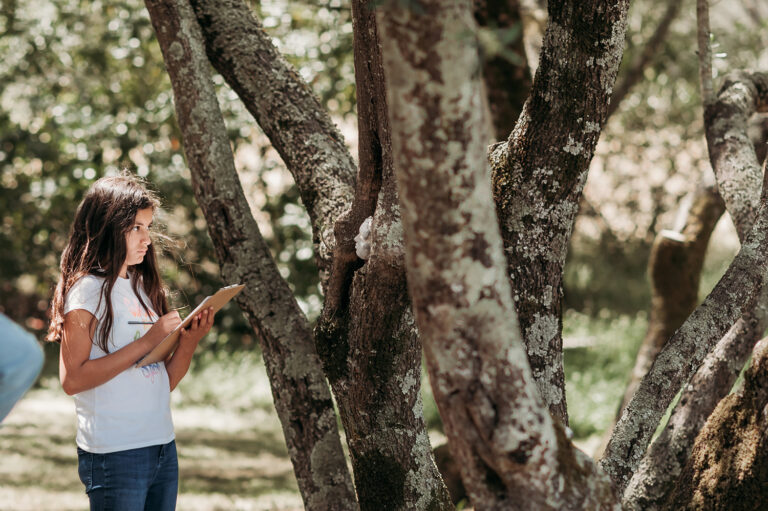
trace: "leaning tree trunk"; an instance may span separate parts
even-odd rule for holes
[[[591,159],[607,114],[607,109],[623,50],[628,1],[550,0],[548,24],[538,69],[530,96],[515,128],[507,141],[491,148],[494,194],[513,291],[513,298],[534,377],[541,395],[552,413],[567,424],[562,351],[562,278],[565,259],[580,199]]]
[[[327,113],[323,110],[304,82],[277,52],[266,33],[241,0],[225,0],[215,3],[192,0],[206,40],[209,59],[234,89],[275,146],[294,177],[313,224],[313,239],[325,241],[315,245],[322,271],[331,274],[326,281],[324,309],[315,331],[317,347],[335,394],[350,449],[359,501],[363,509],[377,509],[385,496],[393,509],[421,507],[430,502],[441,508],[448,502],[448,494],[433,463],[420,403],[420,351],[409,310],[402,258],[402,234],[392,176],[386,101],[375,22],[366,2],[353,3],[358,114],[360,171],[354,193],[346,188],[351,159]],[[353,239],[364,219],[373,215],[372,252],[367,262],[357,257]]]
[[[559,422],[552,419],[537,390],[521,342],[509,281],[505,278],[503,248],[494,213],[485,150],[490,133],[490,121],[483,94],[477,50],[462,39],[476,30],[470,1],[421,1],[416,9],[393,0],[379,10],[392,132],[392,144],[405,240],[408,283],[434,393],[453,452],[461,465],[463,479],[476,509],[619,509],[609,483],[584,454],[571,447]]]
[[[752,356],[752,361],[745,375],[742,388],[736,393],[726,397],[720,402],[697,438],[689,461],[668,500],[660,509],[672,511],[692,511],[706,509],[736,511],[758,511],[764,509],[768,500],[768,455],[768,414],[764,413],[768,405],[768,338],[757,344]]]
[[[245,283],[246,287],[237,299],[258,335],[274,398],[301,493],[307,509],[356,509],[357,505],[341,445],[332,401],[312,340],[310,327],[287,284],[281,277],[253,218],[239,182],[224,124],[215,95],[199,27],[193,11],[186,0],[164,1],[147,0],[146,4],[160,44],[173,87],[178,121],[182,134],[196,198],[204,213],[225,281]]]

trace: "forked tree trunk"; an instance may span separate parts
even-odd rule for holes
[[[241,0],[225,0],[216,3],[191,0],[205,35],[208,57],[241,98],[275,146],[292,174],[311,218],[321,272],[327,274],[323,312],[315,330],[316,342],[327,376],[333,386],[350,449],[360,504],[363,509],[377,509],[386,498],[394,509],[417,508],[431,503],[441,509],[449,499],[433,461],[421,410],[420,393],[420,351],[410,312],[402,259],[402,233],[392,175],[385,89],[374,17],[368,2],[353,2],[353,18],[358,114],[360,167],[354,194],[347,187],[351,158],[328,115],[297,74],[279,54],[257,20]],[[353,239],[364,219],[373,215],[372,252],[367,262],[357,258]]]
[[[514,310],[497,220],[494,214],[485,149],[491,131],[479,70],[478,50],[461,38],[476,31],[471,3],[448,0],[420,1],[417,8],[392,0],[379,10],[392,132],[392,145],[404,228],[408,283],[434,393],[454,455],[461,465],[463,479],[476,509],[619,509],[609,483],[586,456],[569,443],[558,421],[553,420],[539,395],[525,357]]]
[[[379,510],[383,507],[394,510],[427,509],[452,509],[449,495],[434,462],[421,404],[421,349],[411,312],[405,274],[402,229],[393,169],[385,81],[375,13],[367,0],[352,0],[358,114],[359,170],[354,202],[336,224],[333,264],[322,315],[315,330],[317,344],[336,397],[350,450],[359,503],[362,510]],[[369,254],[364,261],[356,255],[354,238],[366,217],[372,217]]]
[[[237,300],[257,333],[270,380],[275,403],[306,509],[358,509],[341,444],[331,397],[315,350],[309,325],[287,284],[281,277],[253,218],[239,182],[224,124],[215,95],[199,26],[188,0],[147,0],[146,4],[171,78],[178,121],[182,133],[187,161],[191,171],[195,196],[205,216],[225,281],[247,284]]]

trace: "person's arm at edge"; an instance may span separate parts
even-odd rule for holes
[[[209,331],[213,324],[215,314],[210,307],[195,315],[188,328],[181,329],[178,347],[165,363],[169,379],[170,389],[172,392],[181,380],[186,374],[189,368],[195,350],[200,341]]]
[[[164,338],[168,331],[172,330],[180,321],[177,312],[170,313],[160,318],[146,334],[135,341],[103,357],[91,360],[90,354],[96,322],[94,315],[83,309],[76,309],[67,313],[64,318],[59,367],[62,388],[69,396],[91,389],[108,381],[133,365]]]

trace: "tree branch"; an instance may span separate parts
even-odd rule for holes
[[[277,409],[306,509],[356,509],[357,505],[341,445],[331,398],[313,343],[308,321],[299,308],[286,282],[282,279],[253,218],[239,182],[224,124],[216,98],[197,20],[186,0],[147,0],[146,2],[173,86],[177,117],[192,178],[196,198],[206,218],[224,280],[247,284],[237,300],[259,337]]]
[[[595,147],[606,118],[608,104],[623,51],[628,2],[624,0],[608,3],[579,0],[550,0],[549,5],[549,20],[538,69],[530,96],[515,128],[506,142],[491,147],[490,154],[494,196],[507,258],[507,271],[513,287],[513,298],[525,341],[528,356],[539,391],[553,414],[567,424],[567,419],[562,362],[562,281],[563,267],[581,195]],[[580,94],[572,94],[577,81]]]
[[[714,100],[714,92],[712,70],[711,34],[710,30],[709,9],[709,0],[697,0],[697,37],[699,64],[700,83],[702,98],[702,103],[706,109]]]
[[[610,118],[616,111],[631,89],[640,81],[646,68],[650,65],[657,54],[669,31],[671,25],[678,15],[683,5],[683,1],[670,1],[653,34],[643,47],[642,51],[629,68],[623,75],[613,94],[608,108],[607,117]]]
[[[243,101],[282,158],[295,180],[303,203],[307,210],[312,224],[315,252],[321,272],[330,271],[332,246],[325,246],[320,240],[333,240],[333,225],[351,202],[356,171],[354,163],[336,127],[313,93],[292,67],[279,53],[257,19],[242,0],[224,0],[213,2],[190,0],[205,38],[206,50],[211,63]]]

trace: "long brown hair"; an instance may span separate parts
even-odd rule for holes
[[[121,268],[127,258],[126,235],[132,227],[139,210],[150,208],[156,211],[160,206],[159,200],[137,176],[126,173],[117,176],[101,178],[94,183],[79,205],[68,236],[68,243],[62,254],[60,265],[61,275],[57,284],[50,312],[51,320],[46,340],[53,342],[62,342],[65,300],[68,292],[79,279],[88,274],[104,278],[99,301],[105,300],[105,311],[102,317],[96,319],[101,322],[98,346],[107,353],[113,318],[111,294]],[[131,266],[133,290],[147,314],[152,316],[139,291],[140,285],[155,312],[161,316],[168,312],[167,298],[157,266],[155,243],[151,243],[141,263]]]

